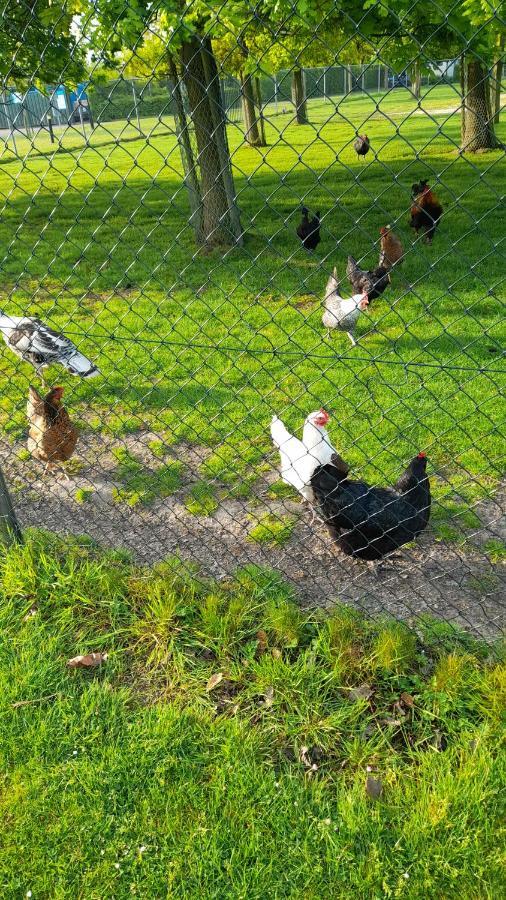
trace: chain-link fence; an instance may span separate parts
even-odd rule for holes
[[[411,621],[430,615],[489,639],[502,629],[504,606],[504,243],[504,17],[501,6],[375,2],[368,10],[338,4],[195,2],[179,8],[100,1],[87,5],[23,3],[10,6],[11,22],[0,40],[2,77],[0,185],[2,250],[0,266],[3,392],[0,407],[2,468],[20,524],[89,536],[106,546],[123,547],[146,565],[174,553],[219,578],[247,565],[282,574],[306,604],[327,607],[337,600]]]

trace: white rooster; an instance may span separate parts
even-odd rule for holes
[[[330,329],[338,329],[346,332],[354,347],[356,343],[353,333],[358,319],[361,313],[367,306],[369,302],[367,293],[356,294],[349,298],[345,299],[340,296],[336,267],[328,281],[325,294],[325,309],[322,320],[327,329],[327,338],[330,334]]]
[[[7,346],[18,356],[33,365],[40,378],[42,368],[55,363],[61,364],[73,375],[84,378],[93,377],[100,374],[98,369],[87,357],[80,353],[71,340],[64,335],[55,331],[36,318],[11,316],[0,311],[0,332]]]
[[[273,442],[280,452],[281,467],[280,472],[283,481],[293,487],[307,500],[311,502],[313,498],[313,492],[309,482],[317,467],[330,463],[336,452],[330,441],[325,427],[330,419],[329,413],[322,409],[311,413],[306,419],[303,430],[302,441],[289,433],[284,424],[277,416],[273,417],[271,423],[271,434]]]

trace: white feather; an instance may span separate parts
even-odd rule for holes
[[[302,441],[289,433],[281,420],[277,416],[273,417],[271,424],[271,436],[280,453],[280,473],[283,481],[293,487],[309,501],[313,499],[312,490],[310,486],[310,480],[317,467],[329,463],[335,450],[331,443],[325,428],[314,424],[311,420],[315,413],[311,413],[307,418],[305,422]]]

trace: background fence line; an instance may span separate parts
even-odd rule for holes
[[[97,125],[117,121],[127,121],[153,117],[163,119],[174,115],[171,79],[144,78],[137,76],[124,77],[92,83],[89,90],[90,105]],[[54,126],[67,127],[73,112],[73,106],[69,95],[71,86],[62,95],[64,106],[58,105],[55,87],[32,87],[25,91],[10,83],[3,93],[0,105],[0,131],[10,129],[12,124],[17,131],[30,133],[37,128],[45,127],[48,115],[52,117]],[[356,93],[381,94],[393,89],[394,79],[399,77],[387,65],[377,64],[303,68],[307,98],[330,101]],[[270,116],[281,114],[292,106],[290,69],[281,69],[274,76],[264,73],[260,76],[263,107]],[[220,80],[227,116],[230,122],[240,123],[244,121],[240,80],[231,75],[222,75]],[[439,84],[459,84],[459,61],[450,60],[434,62],[435,71],[421,76],[421,87]]]

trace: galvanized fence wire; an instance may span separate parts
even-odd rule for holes
[[[0,179],[2,245],[0,309],[6,316],[35,316],[74,342],[101,370],[97,379],[79,381],[50,368],[51,385],[39,386],[29,362],[5,347],[0,362],[6,386],[1,405],[3,471],[21,524],[89,535],[106,546],[125,547],[143,564],[175,553],[219,578],[249,564],[282,574],[307,605],[331,607],[336,600],[415,622],[428,615],[490,639],[504,625],[504,332],[500,314],[504,307],[504,146],[501,142],[505,20],[500,6],[464,11],[455,3],[376,4],[366,11],[328,1],[315,17],[311,5],[190,2],[179,10],[101,0],[88,8],[23,2],[14,6],[3,40]],[[305,502],[279,478],[279,454],[269,435],[271,415],[280,416],[298,437],[308,413],[329,408],[331,441],[351,467],[351,480],[392,486],[418,451],[427,451],[432,494],[431,521],[422,534],[374,567],[344,552],[322,504]],[[348,254],[366,271],[377,265],[379,227],[388,225],[403,240],[404,260],[389,270],[390,284],[357,318],[355,347],[339,327],[328,338],[322,320],[326,282],[336,266],[340,296],[358,292],[346,279]],[[65,388],[65,407],[81,432],[66,477],[43,471],[46,422],[33,442],[34,412],[25,413],[29,383],[43,395],[58,377]],[[424,180],[444,208],[431,245],[407,227],[414,203],[412,185]],[[321,216],[316,249],[307,249],[296,234],[304,207]],[[358,527],[366,548],[374,545],[370,510]],[[369,145],[364,157],[354,153],[354,143],[367,133]],[[54,460],[63,453],[68,431],[51,445]]]

